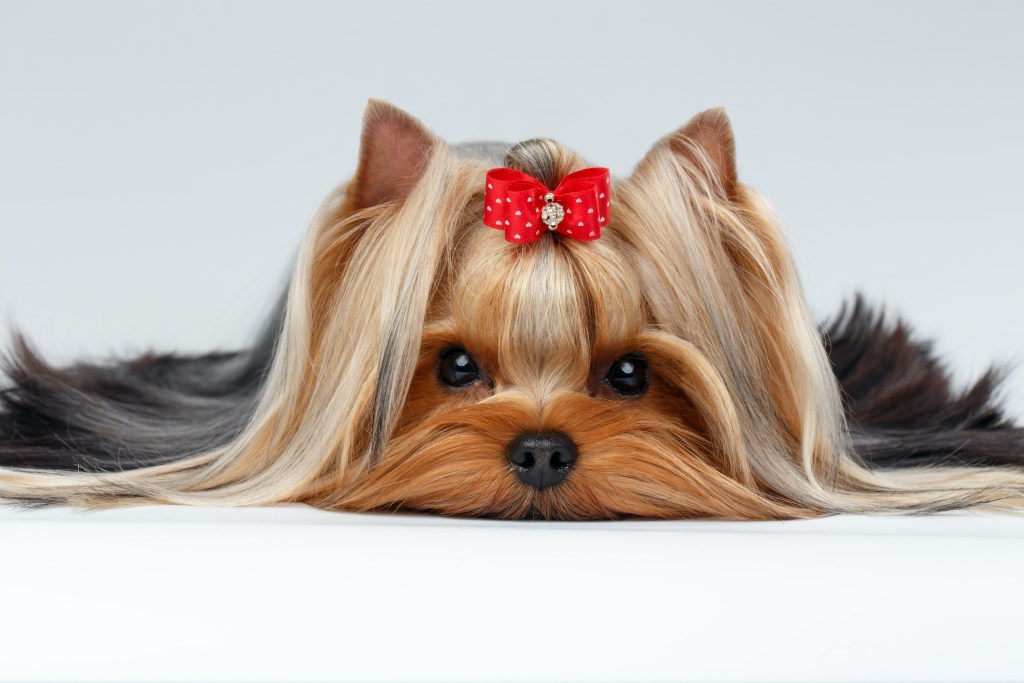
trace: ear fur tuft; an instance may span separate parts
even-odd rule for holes
[[[713,174],[714,178],[708,178],[721,186],[726,195],[730,199],[734,198],[738,181],[737,177],[735,139],[730,121],[723,107],[718,107],[701,112],[669,137],[669,144],[674,152],[687,158],[697,168],[705,168]]]

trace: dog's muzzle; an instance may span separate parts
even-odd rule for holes
[[[577,448],[571,438],[560,432],[519,434],[508,446],[508,459],[521,481],[538,489],[542,489],[562,482],[575,462],[577,455]]]

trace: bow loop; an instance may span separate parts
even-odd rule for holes
[[[556,231],[569,238],[586,241],[599,239],[602,227],[607,223],[610,206],[610,174],[607,168],[588,168],[566,175],[553,192],[533,176],[511,168],[498,168],[488,171],[486,178],[485,205],[483,222],[490,227],[504,230],[506,241],[521,244],[533,242],[546,230]]]

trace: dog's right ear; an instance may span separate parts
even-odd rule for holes
[[[684,161],[691,174],[706,181],[712,189],[719,190],[723,199],[736,200],[738,180],[737,176],[735,139],[730,121],[723,108],[716,108],[701,112],[680,128],[658,141],[638,165],[634,173],[639,176],[650,172],[653,158],[667,150]]]
[[[370,99],[364,114],[358,169],[348,189],[345,203],[346,213],[405,198],[420,178],[431,152],[440,140],[413,116],[383,100]]]

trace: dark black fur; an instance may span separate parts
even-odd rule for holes
[[[82,364],[59,370],[44,363],[19,339],[7,364],[8,386],[0,391],[0,465],[60,470],[79,469],[110,471],[135,468],[176,460],[226,443],[239,433],[252,413],[283,319],[283,301],[252,350],[196,356],[152,355],[106,365]],[[932,355],[929,344],[914,340],[903,322],[890,322],[858,298],[823,330],[823,338],[842,389],[857,453],[875,467],[914,467],[951,464],[975,466],[1024,466],[1024,431],[1004,418],[995,397],[1001,375],[992,370],[960,394],[953,391],[948,374]]]
[[[906,324],[899,320],[888,322],[884,315],[868,306],[859,297],[822,331],[835,373],[841,386],[856,450],[867,463],[877,467],[917,467],[933,465],[996,466],[1024,467],[1024,431],[1005,417],[996,398],[1003,372],[991,369],[960,393],[953,390],[948,373],[934,355],[930,343],[915,340]]]
[[[53,368],[38,357],[20,336],[15,339],[13,351],[4,368],[9,380],[0,391],[0,466],[64,470],[115,471],[171,462],[227,443],[242,430],[252,414],[284,318],[283,298],[253,347],[245,351],[188,356],[147,354],[132,360],[100,364],[77,364],[64,369]]]

